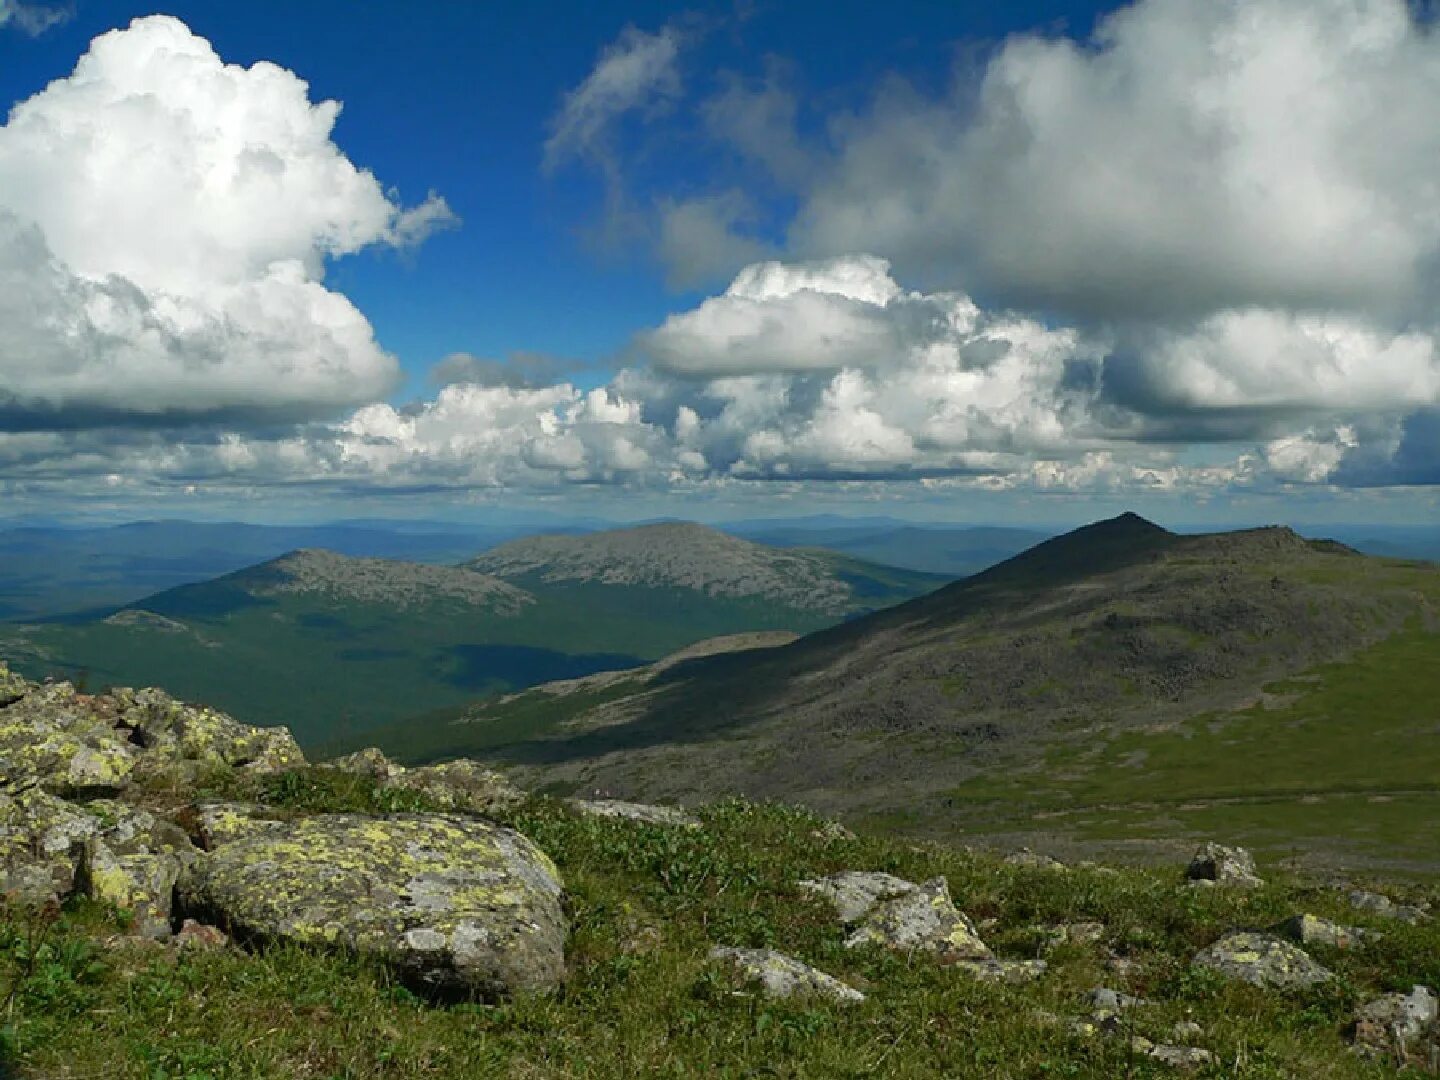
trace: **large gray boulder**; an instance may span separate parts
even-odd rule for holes
[[[74,891],[88,840],[100,831],[101,823],[78,807],[46,792],[37,785],[10,795],[0,793],[0,893],[13,902],[29,906],[38,906],[64,899]]]
[[[553,989],[563,981],[567,922],[561,906],[562,886],[558,871],[546,855],[519,833],[469,816],[411,814],[373,818],[355,815],[325,815],[299,820],[279,835],[259,834],[226,842],[201,861],[180,887],[186,912],[226,928],[242,940],[287,941],[352,950],[389,962],[414,989],[442,995],[476,993],[484,996]]]
[[[7,682],[8,692],[21,694],[0,710],[0,783],[12,790],[37,784],[52,794],[67,797],[113,794],[127,786],[135,767],[135,748],[115,730],[102,711],[95,709],[95,699],[77,693],[72,685],[64,682],[40,685]]]
[[[1243,931],[1230,933],[1196,955],[1195,963],[1227,977],[1261,987],[1285,989],[1309,987],[1331,979],[1331,973],[1296,946],[1271,934]]]

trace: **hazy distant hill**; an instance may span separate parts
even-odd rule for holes
[[[181,697],[211,702],[247,721],[285,723],[307,744],[362,730],[418,712],[460,705],[480,694],[642,664],[717,635],[774,630],[805,632],[927,592],[945,580],[828,553],[780,551],[695,526],[665,525],[575,537],[546,537],[518,541],[462,566],[437,566],[305,550],[199,583],[184,585],[93,617],[0,628],[0,641],[22,669],[37,676],[56,669],[84,673],[93,684],[163,685]]]
[[[988,527],[953,527],[882,522],[878,524],[826,522],[821,525],[796,524],[776,526],[754,521],[738,528],[736,533],[757,542],[780,547],[819,547],[894,566],[959,577],[973,575],[1046,539],[1051,533],[1027,529]]]
[[[549,689],[477,707],[442,733],[413,731],[414,745],[483,746],[486,757],[515,766],[526,780],[567,789],[598,788],[636,797],[701,798],[727,792],[804,801],[823,809],[937,831],[962,826],[1023,831],[1035,829],[1033,814],[1077,812],[1086,795],[1102,805],[1166,800],[1177,791],[1196,806],[1263,793],[1362,791],[1394,799],[1413,789],[1436,792],[1435,692],[1440,691],[1440,568],[1375,558],[1278,528],[1182,537],[1128,514],[1051,540],[974,578],[782,647],[688,662],[652,678]],[[1284,725],[1270,726],[1264,709],[1292,708]],[[528,735],[515,738],[517,710],[530,710]],[[1308,681],[1289,689],[1275,681],[1303,673]],[[1333,815],[1312,812],[1325,828],[1338,829]]]

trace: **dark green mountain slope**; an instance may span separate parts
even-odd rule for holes
[[[208,581],[171,589],[99,618],[0,628],[0,640],[22,669],[37,676],[58,670],[83,673],[91,684],[163,685],[181,697],[212,702],[248,722],[287,724],[304,744],[326,741],[421,711],[460,706],[478,695],[646,663],[707,637],[759,630],[808,631],[931,590],[941,579],[823,553],[777,551],[693,526],[664,526],[564,539],[568,562],[545,562],[553,536],[503,546],[504,559],[523,559],[525,569],[506,580],[471,567],[436,566],[305,550]],[[651,563],[668,567],[665,574],[635,577],[633,567]]]
[[[451,747],[483,739],[488,757],[514,767],[530,782],[648,797],[699,798],[726,792],[801,800],[827,811],[882,819],[921,830],[1036,831],[1033,815],[1075,808],[1082,787],[1109,804],[1153,800],[1183,789],[1187,799],[1246,798],[1270,792],[1436,790],[1440,752],[1435,742],[1440,571],[1432,565],[1377,559],[1277,528],[1181,537],[1128,514],[1058,537],[990,570],[909,603],[817,633],[781,649],[733,654],[684,664],[627,691],[613,687],[598,701],[584,689],[547,694],[544,723],[527,739],[500,746],[485,736],[526,700],[481,706],[448,733]],[[1232,761],[1231,742],[1205,733],[1264,721],[1244,712],[1266,699],[1265,686],[1304,674],[1324,700],[1304,705],[1261,776],[1247,764],[1265,739],[1253,731],[1233,743],[1251,757]],[[1387,702],[1336,688],[1367,684],[1386,687]],[[1168,763],[1161,779],[1149,777],[1147,758],[1164,753]],[[1396,654],[1412,658],[1398,679]],[[1271,690],[1288,704],[1295,690]]]

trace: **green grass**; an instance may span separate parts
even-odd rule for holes
[[[1034,1009],[1079,1016],[1084,991],[1102,982],[1152,999],[1134,1018],[1135,1033],[1161,1037],[1179,1018],[1199,1021],[1220,1064],[1199,1076],[1248,1078],[1386,1076],[1394,1073],[1357,1062],[1345,1050],[1343,1028],[1357,1000],[1378,990],[1440,983],[1440,934],[1432,927],[1385,926],[1385,936],[1347,954],[1315,950],[1340,977],[1328,988],[1295,995],[1226,985],[1189,967],[1188,957],[1229,928],[1267,925],[1300,909],[1353,921],[1335,893],[1282,877],[1254,894],[1187,890],[1174,872],[1074,870],[1063,874],[1009,867],[984,854],[877,838],[825,843],[811,835],[821,820],[801,810],[731,801],[705,808],[703,830],[674,830],[575,816],[553,801],[536,797],[509,818],[556,858],[567,880],[574,925],[569,951],[570,980],[562,992],[499,1003],[430,1004],[405,991],[382,968],[357,958],[289,947],[178,953],[159,947],[98,948],[93,941],[118,930],[115,914],[90,904],[74,904],[52,924],[7,911],[0,920],[0,995],[4,1053],[19,1076],[173,1080],[555,1077],[593,1078],[672,1077],[1156,1077],[1174,1074],[1129,1054],[1122,1040],[1083,1040],[1035,1021]],[[1051,973],[1025,988],[979,983],[955,969],[878,950],[848,950],[828,908],[795,888],[797,878],[846,868],[883,869],[914,880],[947,874],[959,906],[986,924],[985,936],[1004,957],[1038,956],[1045,924],[1088,919],[1107,927],[1099,946],[1068,945],[1050,953]],[[848,981],[870,995],[861,1006],[769,1002],[724,976],[704,960],[711,943],[780,948]],[[259,798],[296,812],[393,809],[368,781],[310,770],[281,778],[229,780],[218,793]],[[1123,980],[1101,964],[1107,949],[1135,962]]]
[[[1044,830],[1085,839],[1117,839],[1131,836],[1224,834],[1278,853],[1290,845],[1330,844],[1354,857],[1409,861],[1420,867],[1440,866],[1440,836],[1432,829],[1440,798],[1440,635],[1416,629],[1395,635],[1348,660],[1266,687],[1267,699],[1235,713],[1201,715],[1177,724],[1100,736],[1084,735],[1051,749],[1041,761],[1022,771],[996,773],[961,784],[950,794],[962,813],[1000,831],[1040,815]]]

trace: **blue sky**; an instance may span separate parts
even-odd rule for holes
[[[1128,505],[1176,520],[1436,520],[1440,371],[1434,314],[1440,122],[1430,119],[1440,47],[1400,0],[1141,0],[1133,5],[916,3],[622,5],[172,4],[162,10],[97,0],[62,6],[0,0],[0,101],[14,107],[0,140],[0,358],[0,493],[9,512],[287,516],[347,511],[444,516],[499,506],[573,507],[617,517],[758,515],[816,510],[970,520],[1062,520]]]

